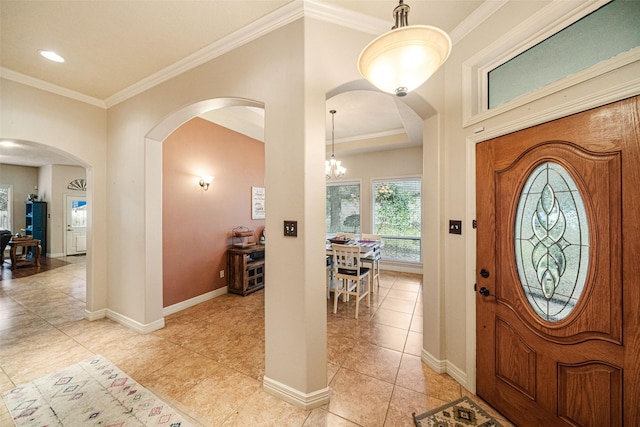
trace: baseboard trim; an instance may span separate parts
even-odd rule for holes
[[[466,390],[467,386],[467,374],[456,366],[447,360],[441,360],[434,357],[434,356],[423,349],[421,353],[421,359],[425,364],[438,373],[441,374],[445,373],[449,375],[456,381],[462,385]]]
[[[215,298],[228,293],[228,287],[224,285],[224,287],[217,289],[187,300],[174,304],[163,309],[163,316],[167,316],[191,307],[201,303]]]
[[[106,317],[107,315],[107,309],[102,309],[95,311],[90,311],[86,309],[84,311],[85,315],[85,319],[89,321],[93,321],[101,319]]]
[[[446,369],[448,374],[455,380],[459,383],[466,389],[468,389],[467,378],[467,374],[459,368],[453,364],[447,361],[447,367]]]
[[[407,273],[416,274],[423,274],[423,264],[400,263],[391,261],[380,261],[380,269],[383,270],[390,271]]]
[[[442,374],[447,372],[447,361],[438,359],[428,352],[422,349],[421,355],[421,359],[425,364],[438,373]]]
[[[279,382],[264,376],[263,379],[263,387],[266,392],[275,396],[291,404],[304,410],[310,410],[328,403],[329,401],[329,387],[310,393],[304,393],[299,391]]]
[[[92,321],[104,318],[106,317],[143,334],[155,331],[164,327],[164,318],[148,324],[143,324],[109,309],[102,309],[95,311],[84,310],[86,320]],[[226,286],[215,290],[176,304],[163,308],[163,317],[183,310],[201,303],[228,293],[228,288]]]
[[[108,309],[107,312],[106,317],[128,327],[133,330],[142,334],[148,333],[164,328],[164,318],[159,319],[156,321],[147,324],[143,324],[114,311]]]

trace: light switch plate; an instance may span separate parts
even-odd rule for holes
[[[284,223],[284,236],[289,236],[296,237],[297,235],[297,221],[285,220]]]

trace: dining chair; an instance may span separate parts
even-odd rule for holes
[[[333,282],[333,257],[328,255],[326,257],[326,286],[327,290],[326,291],[327,299],[330,299],[331,286]]]
[[[373,254],[365,258],[362,258],[362,262],[370,265],[371,273],[371,280],[372,284],[371,289],[372,293],[374,289],[373,283],[375,280],[378,290],[380,285],[380,274],[379,265],[381,257],[381,249],[379,245],[374,248]],[[359,236],[361,241],[374,241],[381,242],[381,235],[377,234],[371,234],[363,233]]]
[[[342,295],[346,302],[349,296],[353,295],[356,299],[355,304],[355,317],[357,320],[358,316],[360,302],[363,298],[367,298],[367,307],[370,307],[370,281],[369,268],[363,267],[360,260],[360,247],[357,245],[345,245],[332,243],[333,257],[333,272],[334,284],[333,288],[334,296],[334,308],[333,312],[337,314],[337,307],[338,299]]]

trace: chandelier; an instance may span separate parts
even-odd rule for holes
[[[404,4],[404,0],[399,0],[399,4],[394,9],[395,24],[390,31],[381,35],[368,44],[361,53],[358,62],[358,69],[362,75],[375,86],[384,92],[404,96],[410,91],[418,87],[431,77],[446,60],[451,52],[451,38],[442,30],[433,26],[421,25],[408,25],[408,16],[410,7]]]
[[[331,155],[330,159],[325,161],[325,171],[327,179],[334,179],[342,177],[346,173],[346,168],[341,165],[341,161],[335,159],[334,149],[335,129],[335,116],[336,110],[330,110],[332,117],[332,144]]]

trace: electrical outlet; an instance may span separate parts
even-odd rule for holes
[[[452,234],[462,234],[462,221],[458,220],[450,220],[449,223],[449,233]]]
[[[224,278],[224,270],[220,270],[219,274],[220,278]]]
[[[297,235],[297,221],[289,221],[285,220],[284,223],[284,236],[289,236],[296,237]]]

